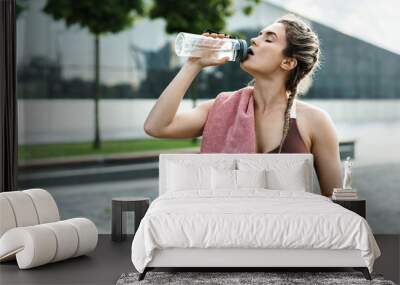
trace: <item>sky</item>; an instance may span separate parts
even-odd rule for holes
[[[264,2],[268,2],[287,9],[310,19],[326,25],[344,33],[382,47],[400,55],[400,18],[398,12],[400,8],[400,0],[336,0],[332,1],[324,0],[260,0]]]

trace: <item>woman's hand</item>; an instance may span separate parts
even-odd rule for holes
[[[217,53],[213,51],[208,51],[207,54],[202,53],[202,57],[189,57],[187,61],[187,63],[196,65],[201,68],[203,68],[209,66],[215,66],[226,63],[228,61],[229,57],[217,58]],[[203,33],[202,36],[205,36],[215,38],[230,38],[229,35],[224,34],[208,33]]]

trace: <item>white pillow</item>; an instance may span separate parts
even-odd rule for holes
[[[211,191],[211,168],[220,169],[234,169],[236,166],[236,160],[222,159],[211,161],[207,160],[194,162],[192,160],[184,159],[177,159],[175,160],[170,160],[166,162],[166,191],[181,191],[190,190]]]
[[[299,160],[294,157],[293,159],[284,159],[277,157],[278,158],[262,159],[238,159],[238,168],[242,170],[253,170],[266,169],[267,173],[267,188],[274,190],[281,190],[304,191],[312,192],[313,190],[312,172],[309,159]]]
[[[168,164],[167,191],[177,191],[194,190],[192,189],[201,190],[209,190],[211,187],[210,166],[200,166],[190,165],[190,166],[178,163],[170,162]]]
[[[218,169],[213,167],[212,166],[211,171],[212,190],[222,190],[220,189],[229,190],[236,190],[236,170],[230,169]]]
[[[267,173],[266,169],[261,169],[263,170],[235,170],[237,179],[237,187],[240,188],[267,188],[268,183],[267,182]]]
[[[211,172],[212,190],[238,190],[242,188],[267,188],[267,178],[265,169],[261,170],[240,170],[220,169],[212,168]]]
[[[302,191],[306,192],[310,185],[309,181],[308,164],[303,162],[301,163],[292,164],[290,168],[276,169],[268,169],[267,172],[268,189],[277,190]]]

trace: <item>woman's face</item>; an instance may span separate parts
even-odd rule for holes
[[[254,77],[261,75],[270,74],[279,69],[284,58],[283,51],[286,46],[286,33],[284,24],[280,23],[273,23],[273,24],[265,28],[255,37],[251,39],[251,49],[253,53],[249,52],[248,58],[240,63],[240,67]]]

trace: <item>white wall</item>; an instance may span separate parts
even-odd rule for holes
[[[75,99],[57,100],[28,100],[19,99],[18,104],[18,121],[19,144],[47,143],[56,142],[80,142],[93,140],[94,134],[94,100]],[[352,126],[358,126],[377,124],[389,124],[400,120],[400,100],[306,100],[311,104],[318,106],[328,112],[337,126],[342,137],[350,137]],[[144,133],[143,126],[145,120],[156,100],[142,99],[132,99],[120,100],[103,100],[99,102],[101,134],[102,138],[106,140],[140,138],[149,137]],[[186,111],[192,109],[192,101],[188,99],[183,99],[177,112]],[[198,100],[198,104],[205,100]]]

